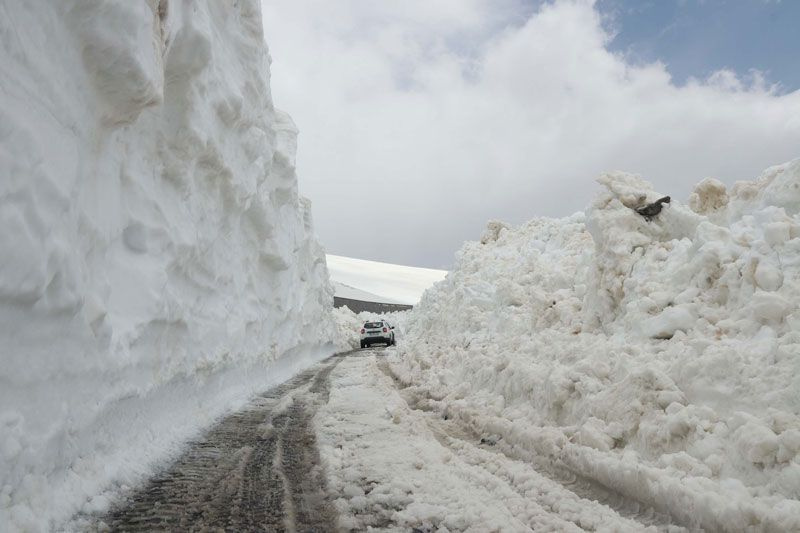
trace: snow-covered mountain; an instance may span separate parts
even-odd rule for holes
[[[401,303],[384,296],[378,295],[332,280],[331,282],[333,286],[335,296],[339,298],[343,298],[369,302],[374,302],[394,304]]]
[[[674,201],[650,222],[632,209],[664,196],[639,177],[615,172],[599,179],[604,188],[586,212],[562,219],[535,219],[516,229],[499,222],[492,222],[481,240],[464,245],[448,278],[429,289],[407,319],[406,336],[392,362],[393,372],[418,395],[417,404],[469,425],[478,435],[489,435],[507,454],[535,464],[557,465],[671,515],[681,522],[713,530],[800,531],[800,196],[800,160],[768,169],[754,182],[738,182],[729,192],[718,180],[701,181],[686,206]]]
[[[127,483],[136,479],[180,442],[252,393],[288,376],[294,370],[333,351],[332,294],[323,253],[314,236],[309,202],[298,195],[294,163],[297,132],[289,116],[275,109],[270,96],[268,51],[264,42],[259,0],[183,1],[76,0],[69,2],[4,2],[0,30],[0,339],[0,529],[46,530],[78,509],[102,508],[106,500],[96,495],[113,480]]]
[[[412,305],[416,304],[426,289],[446,277],[447,271],[441,270],[408,266],[327,254],[326,259],[331,278],[334,282],[337,296],[358,299],[347,287],[372,294],[381,298],[377,300],[366,298],[367,301],[374,301]]]

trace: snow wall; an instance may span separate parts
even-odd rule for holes
[[[420,403],[467,424],[480,434],[492,436],[506,452],[539,464],[565,467],[664,512],[686,525],[713,530],[800,531],[800,239],[800,160],[768,169],[754,182],[739,182],[730,190],[712,178],[699,183],[686,206],[674,201],[650,222],[631,209],[664,196],[641,178],[620,172],[601,176],[602,191],[587,211],[560,220],[538,218],[518,228],[492,221],[480,242],[465,243],[448,278],[429,289],[407,319],[406,335],[392,364],[393,372],[419,395]]]
[[[259,0],[76,0],[53,2],[15,0],[3,2],[0,30],[0,407],[0,529],[47,530],[81,510],[101,509],[107,502],[99,493],[112,482],[134,482],[181,442],[254,393],[333,351],[332,295],[323,252],[313,234],[309,202],[298,195],[294,158],[297,132],[290,118],[272,106],[269,82],[269,54],[264,42]]]

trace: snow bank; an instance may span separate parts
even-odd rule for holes
[[[297,132],[290,118],[272,106],[269,84],[269,57],[263,38],[259,0],[230,2],[166,0],[77,0],[70,2],[13,2],[4,4],[0,25],[0,244],[0,492],[0,523],[3,529],[47,530],[79,509],[102,508],[106,500],[96,496],[111,480],[134,481],[180,442],[255,391],[330,353],[335,328],[324,254],[313,235],[309,202],[299,196],[293,162]]]
[[[480,242],[465,243],[448,278],[427,291],[408,319],[406,338],[393,361],[393,371],[434,406],[485,434],[498,436],[511,454],[555,460],[620,492],[673,515],[684,523],[714,530],[800,530],[800,184],[800,159],[768,170],[754,182],[740,182],[729,190],[713,179],[699,183],[687,206],[674,201],[649,223],[632,209],[664,196],[639,177],[621,173],[608,174],[599,179],[604,188],[587,211],[561,220],[536,219],[518,228],[493,222]]]

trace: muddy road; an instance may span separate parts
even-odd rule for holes
[[[335,529],[336,516],[326,489],[325,475],[321,468],[311,421],[318,406],[328,401],[330,372],[347,354],[335,356],[303,372],[287,382],[253,399],[248,406],[226,417],[200,439],[188,443],[184,452],[176,461],[118,504],[106,515],[92,519],[91,531],[147,532],[158,531],[330,531]]]

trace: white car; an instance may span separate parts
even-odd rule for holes
[[[365,323],[360,332],[360,339],[361,348],[369,347],[373,344],[385,344],[388,346],[395,344],[394,326],[391,326],[386,320],[378,320]]]

